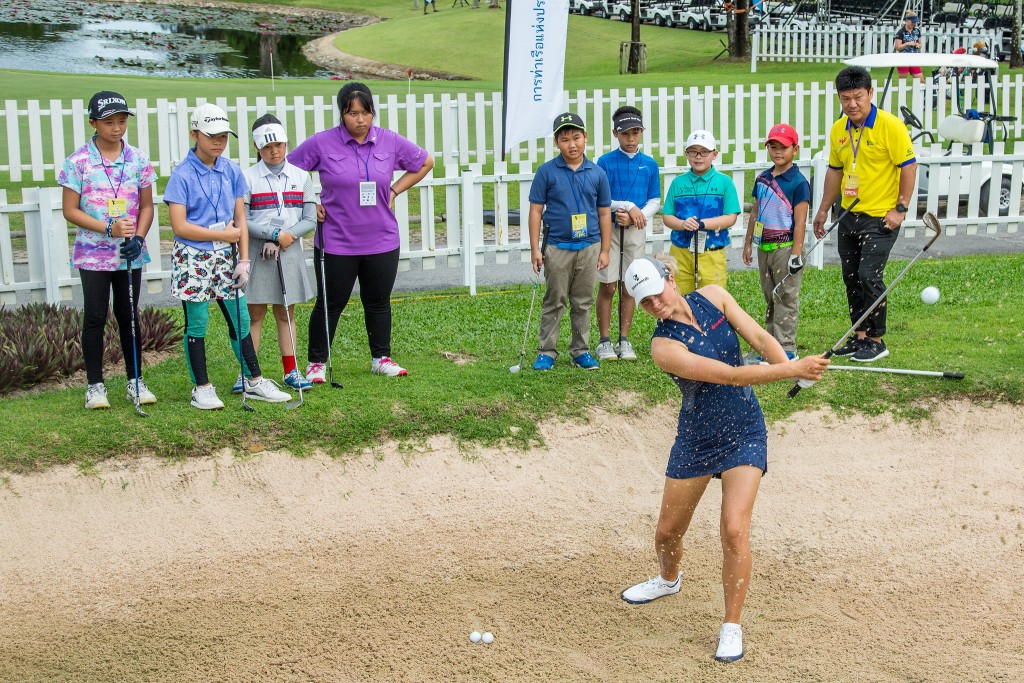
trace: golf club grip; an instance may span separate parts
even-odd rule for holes
[[[943,378],[960,380],[964,379],[964,373],[960,372],[943,372]]]
[[[796,383],[787,394],[789,398],[794,398],[800,391],[802,387],[800,387],[799,383]],[[829,359],[834,353],[832,349],[830,349],[821,355],[825,359]]]

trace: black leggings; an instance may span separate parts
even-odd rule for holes
[[[127,270],[101,271],[79,269],[84,299],[81,343],[87,374],[87,383],[94,384],[103,382],[104,330],[108,312],[111,290],[113,291],[113,312],[119,328],[119,333],[127,377],[134,378],[136,369],[132,352],[132,337],[131,326],[133,313],[129,304],[128,275]],[[141,336],[138,326],[138,305],[142,274],[141,268],[132,271],[132,292],[136,308],[134,312],[135,324],[136,354],[141,372],[142,349]]]
[[[360,256],[346,256],[326,254],[323,266],[326,279],[327,314],[329,319],[330,341],[333,342],[339,318],[350,297],[356,280],[358,279],[371,357],[378,358],[391,355],[391,308],[390,299],[397,274],[399,259],[399,249],[384,253]],[[324,316],[323,285],[321,281],[321,260],[324,256],[320,248],[314,248],[314,267],[317,284],[317,298],[310,318],[308,337],[308,362],[325,363],[328,356],[328,342]]]

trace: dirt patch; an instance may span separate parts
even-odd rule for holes
[[[677,410],[666,404],[638,417],[595,412],[589,422],[542,426],[548,448],[523,452],[483,449],[467,454],[440,437],[414,447],[385,446],[350,459],[296,458],[275,452],[234,458],[228,453],[172,464],[147,460],[105,465],[93,476],[68,468],[4,478],[0,484],[0,680],[7,681],[668,681],[1010,681],[1024,664],[1024,592],[1019,577],[1024,548],[1024,407],[945,404],[919,425],[827,413],[805,414],[771,428],[769,472],[762,485],[753,526],[754,576],[743,619],[748,656],[729,667],[711,661],[723,606],[719,582],[718,485],[710,486],[687,537],[683,593],[639,608],[620,601],[620,590],[657,572],[651,542]],[[493,645],[470,644],[472,630],[494,632]]]

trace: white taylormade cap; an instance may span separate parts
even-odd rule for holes
[[[226,112],[216,105],[207,103],[197,106],[193,112],[190,122],[190,129],[198,131],[208,136],[212,136],[224,133],[230,133],[237,138],[237,134],[232,130]]]
[[[661,262],[651,257],[647,256],[633,261],[627,270],[624,277],[627,293],[634,298],[636,307],[640,307],[640,302],[650,296],[657,296],[664,291],[669,273],[667,267]]]
[[[688,149],[692,146],[699,146],[711,151],[717,150],[715,137],[709,131],[705,130],[695,130],[688,136],[684,149]]]
[[[262,149],[268,144],[277,142],[288,143],[286,131],[281,124],[271,123],[257,127],[252,133],[253,141],[257,149]]]

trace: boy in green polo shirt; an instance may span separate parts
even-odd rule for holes
[[[712,166],[717,156],[717,144],[712,134],[705,130],[695,130],[687,139],[685,149],[690,170],[673,180],[667,192],[663,210],[664,225],[672,231],[670,253],[677,263],[679,272],[676,282],[681,293],[686,294],[701,286],[716,284],[726,288],[726,260],[724,248],[729,245],[729,229],[734,225],[741,210],[736,190],[730,177],[720,173]]]

